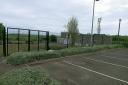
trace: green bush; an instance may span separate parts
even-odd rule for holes
[[[128,46],[128,42],[125,42],[121,43],[122,46],[127,48]]]
[[[57,43],[57,36],[55,35],[50,35],[49,39],[50,37],[50,42],[54,42]]]
[[[23,52],[15,53],[7,57],[7,63],[14,65],[24,64],[30,62],[32,62],[36,60],[46,59],[55,58],[61,57],[62,56],[58,53],[53,51],[54,52],[50,52],[44,51],[46,52]]]
[[[33,67],[35,68],[29,67],[28,68],[24,68],[11,71],[1,76],[0,81],[0,85],[60,85],[57,81],[52,79],[53,78],[50,78],[48,74],[41,69],[39,68],[37,68]]]
[[[88,47],[80,47],[68,48],[60,50],[52,51],[38,52],[25,52],[15,53],[7,57],[7,63],[14,65],[24,64],[27,63],[32,62],[37,60],[46,59],[57,58],[66,56],[78,54],[85,53],[93,52],[105,49],[108,49],[121,47],[121,45],[109,45],[105,46],[107,45],[102,46],[104,45],[100,46]]]

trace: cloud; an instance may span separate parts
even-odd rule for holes
[[[65,30],[64,26],[68,21],[68,20],[71,16],[75,16],[78,18],[79,22],[79,26],[80,32],[84,33],[88,33],[90,32],[91,24],[92,10],[92,6],[93,0],[1,0],[0,7],[1,8],[3,8],[0,11],[0,22],[3,22],[6,26],[17,27],[29,28],[34,29],[47,30],[53,32],[60,32]],[[128,1],[126,0],[101,0],[98,2],[96,2],[95,15],[95,19],[94,32],[96,32],[97,24],[97,19],[98,17],[102,17],[102,33],[112,34],[116,34],[118,26],[118,19],[121,18],[123,19],[121,28],[122,26],[121,34],[122,34],[126,35],[128,30],[127,29],[128,25],[126,24],[128,23],[127,18]]]

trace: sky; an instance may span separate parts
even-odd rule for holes
[[[65,25],[68,23],[69,19],[73,16],[77,18],[79,24],[78,28],[79,28],[80,33],[90,33],[91,29],[92,11],[93,1],[95,0],[0,0],[0,22],[4,24],[7,27],[14,27],[28,29],[32,29],[48,31],[55,33],[58,33],[62,31],[66,31]],[[101,0],[97,2],[96,1],[94,28],[94,33],[98,32],[97,31],[97,19],[100,17],[102,17],[101,28],[101,33],[104,34],[109,34],[116,35],[118,31],[118,27],[119,19],[121,18],[122,20],[121,25],[121,29],[120,34],[123,35],[128,35],[128,0]]]

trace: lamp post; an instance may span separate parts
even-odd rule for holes
[[[93,33],[94,21],[95,9],[95,2],[100,0],[94,0],[93,5],[93,11],[92,18],[92,22],[91,35],[91,46],[93,46]]]

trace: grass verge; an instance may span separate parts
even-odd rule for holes
[[[18,53],[13,53],[13,54],[7,57],[7,63],[14,65],[24,64],[30,62],[32,62],[36,60],[46,59],[55,58],[61,57],[61,55],[60,54],[56,52],[51,52],[45,51],[43,52],[18,52],[20,53],[16,52]]]
[[[85,53],[95,52],[101,50],[106,49],[119,48],[123,46],[119,45],[103,45],[101,46],[100,44],[99,46],[87,47],[81,47],[69,48],[63,49],[58,52],[62,55],[61,56],[65,57],[64,56],[74,55],[78,54]]]
[[[63,57],[71,55],[79,54],[84,53],[94,52],[105,49],[119,48],[123,46],[119,45],[103,45],[101,46],[87,47],[80,47],[68,48],[60,50],[52,51],[37,52],[25,52],[15,53],[7,57],[7,63],[14,65],[24,64],[27,63],[32,62],[37,60],[46,59],[56,58]]]
[[[57,81],[52,79],[53,78],[48,77],[50,76],[40,68],[38,67],[39,68],[35,67],[37,68],[33,67],[34,68],[30,67],[26,67],[28,68],[24,68],[11,71],[2,75],[0,79],[0,85],[60,85]]]

